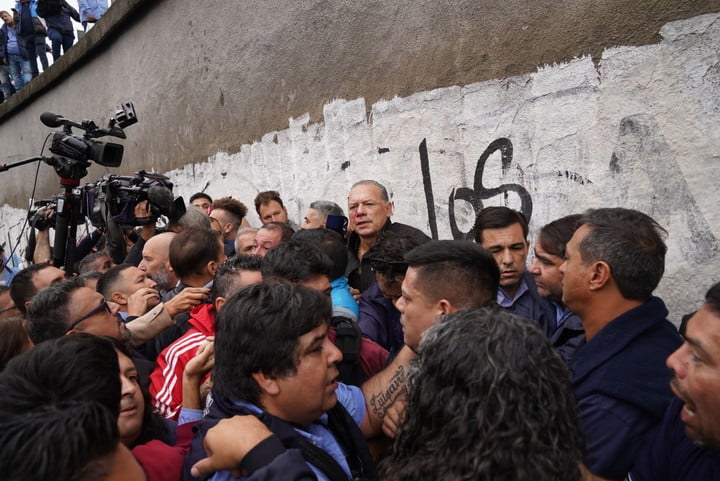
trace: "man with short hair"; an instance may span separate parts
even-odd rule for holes
[[[367,253],[365,257],[375,274],[375,283],[360,296],[359,305],[360,314],[358,324],[364,335],[375,341],[386,349],[392,354],[399,351],[404,345],[402,326],[400,322],[400,312],[396,309],[395,304],[402,294],[401,288],[407,269],[405,255],[420,244],[410,237],[394,233],[390,231],[380,233],[377,240]]]
[[[41,344],[14,359],[0,375],[0,444],[4,447],[0,452],[0,471],[4,479],[31,481],[86,479],[101,481],[141,481],[147,479],[139,463],[120,440],[118,429],[118,419],[121,402],[121,388],[117,355],[109,341],[91,336],[71,336]]]
[[[268,251],[283,243],[289,242],[292,238],[294,232],[288,224],[280,222],[271,222],[262,226],[257,232],[255,236],[255,247],[252,253],[257,256],[264,257]]]
[[[189,320],[190,328],[185,334],[162,351],[157,358],[155,368],[150,377],[150,392],[153,404],[159,413],[168,418],[177,419],[182,403],[182,375],[188,362],[194,358],[200,346],[210,337],[215,335],[215,319],[227,299],[233,294],[243,288],[262,281],[260,257],[249,255],[240,255],[229,260],[218,269],[215,275],[212,288],[212,303],[201,305],[191,311]],[[208,373],[202,382],[210,375]]]
[[[562,300],[562,274],[559,269],[565,258],[565,246],[574,233],[576,224],[581,215],[575,214],[560,218],[543,226],[539,233],[535,243],[535,259],[529,269],[530,273],[534,275],[538,294],[549,300],[555,308],[556,314],[554,329],[550,337],[551,344],[560,353],[567,364],[577,348],[584,340],[584,332],[580,318],[572,312]]]
[[[289,220],[287,210],[282,200],[278,191],[272,190],[258,193],[254,201],[255,208],[260,220],[263,225],[274,222],[289,224],[293,231],[298,230],[298,226]]]
[[[173,289],[178,284],[178,279],[169,261],[169,251],[171,242],[177,234],[173,232],[166,232],[157,234],[146,241],[142,251],[142,259],[138,266],[142,270],[153,280],[155,281],[162,295]]]
[[[479,246],[468,241],[429,241],[406,253],[405,260],[408,266],[402,285],[402,295],[396,302],[396,307],[400,311],[405,344],[416,352],[423,333],[443,315],[464,309],[480,308],[493,304],[497,294],[499,278],[497,265],[491,255]]]
[[[287,282],[311,288],[330,296],[332,289],[330,281],[334,270],[332,261],[318,246],[305,242],[294,240],[283,244],[272,250],[263,258],[262,266],[263,280],[270,283]],[[329,334],[330,338],[342,351],[345,358],[339,365],[342,381],[348,384],[359,385],[365,380],[382,370],[386,363],[388,356],[387,351],[374,342],[362,336],[360,329],[351,321],[345,322],[346,317],[335,315],[333,317]]]
[[[131,264],[121,264],[105,272],[98,281],[96,290],[102,294],[106,300],[118,304],[120,313],[124,320],[129,316],[139,317],[145,314],[149,309],[158,305],[160,299],[156,284],[145,272]]]
[[[628,477],[632,481],[686,481],[719,479],[720,470],[720,383],[720,282],[708,289],[704,304],[688,321],[685,342],[667,360],[667,365],[675,372],[670,384],[675,396],[668,409],[661,425],[648,445],[642,451]]]
[[[22,314],[25,315],[31,300],[39,291],[51,285],[62,282],[65,277],[65,272],[58,268],[46,263],[34,264],[22,270],[15,275],[11,284],[10,294],[15,304]]]
[[[374,243],[381,231],[390,231],[408,236],[420,243],[427,241],[429,237],[416,228],[389,220],[393,213],[393,204],[390,200],[386,188],[375,180],[363,180],[356,183],[351,187],[348,198],[348,213],[351,233],[348,238],[348,249],[352,255],[351,263],[348,267],[348,277],[350,286],[363,292],[375,282],[375,275],[367,262],[363,262],[364,256]]]
[[[235,254],[235,240],[239,228],[247,213],[247,207],[242,203],[231,197],[223,197],[214,201],[212,205],[212,209],[209,216],[219,222],[225,248],[225,254],[229,257]]]
[[[190,196],[189,203],[201,209],[208,214],[212,207],[213,199],[207,194],[203,192],[198,192]]]
[[[301,229],[310,229],[325,228],[328,215],[344,216],[344,213],[341,207],[334,202],[322,200],[316,200],[311,203],[301,225]]]
[[[259,229],[250,227],[240,227],[238,230],[235,240],[235,250],[236,254],[249,255],[253,253],[257,245],[256,242],[256,235]]]
[[[681,345],[681,341],[676,329],[666,318],[668,311],[662,300],[651,295],[663,276],[667,248],[663,240],[664,230],[652,218],[638,211],[621,208],[588,209],[579,219],[577,229],[566,246],[565,261],[560,268],[563,275],[563,302],[582,319],[587,341],[577,349],[570,363],[581,429],[587,440],[584,464],[592,474],[609,479],[623,479],[632,466],[641,446],[647,443],[654,427],[661,421],[672,396],[668,386],[672,374],[665,366],[666,358]]]
[[[212,395],[213,401],[186,458],[186,475],[195,460],[205,456],[202,441],[205,432],[220,420],[239,414],[256,414],[282,441],[267,447],[277,454],[285,452],[285,446],[295,446],[319,480],[340,479],[375,479],[374,465],[363,436],[373,433],[364,395],[360,388],[339,383],[336,365],[343,356],[329,339],[327,330],[332,310],[328,297],[314,289],[286,283],[278,283],[273,285],[257,284],[239,292],[227,301],[218,318]],[[209,478],[214,481],[232,479],[228,471],[219,471]]]
[[[81,279],[77,278],[71,278],[59,284],[45,288],[34,297],[27,310],[27,328],[29,336],[35,345],[42,342],[69,334],[80,332],[84,332],[100,336],[107,336],[122,340],[130,336],[117,314],[117,307],[114,303],[108,304],[101,294],[85,287]]]
[[[500,286],[497,297],[497,303],[502,307],[521,316],[537,321],[549,337],[556,331],[555,308],[538,293],[532,274],[527,271],[526,266],[529,245],[527,220],[522,213],[503,206],[485,207],[478,215],[475,224],[475,241],[492,254],[500,271]]]
[[[81,275],[92,272],[97,272],[104,273],[116,265],[108,254],[101,252],[96,252],[86,255],[78,264],[78,274]]]

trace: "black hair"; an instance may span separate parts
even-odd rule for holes
[[[720,316],[720,281],[711,287],[707,292],[705,298],[705,302],[713,313]]]
[[[264,281],[282,281],[294,283],[302,283],[320,275],[326,275],[330,281],[334,279],[330,277],[333,272],[332,260],[318,247],[309,243],[292,240],[269,250],[262,260],[262,275]]]
[[[64,336],[70,324],[68,305],[73,292],[85,285],[83,279],[75,277],[66,280],[59,284],[50,286],[37,293],[33,298],[27,310],[27,331],[34,344]]]
[[[211,290],[212,300],[217,299],[219,297],[227,298],[237,291],[237,277],[239,272],[244,271],[252,271],[261,272],[261,258],[254,255],[237,254],[229,259],[221,265],[215,274],[213,284]]]
[[[190,197],[189,202],[191,205],[193,201],[197,199],[202,198],[207,199],[211,204],[214,200],[207,194],[203,192],[197,192]]]
[[[54,266],[47,263],[40,263],[31,265],[20,271],[13,277],[10,286],[10,294],[16,306],[24,316],[27,311],[25,303],[33,298],[38,291],[33,282],[33,277],[40,271],[46,268]]]
[[[77,271],[80,275],[88,273],[97,271],[95,263],[100,259],[106,257],[110,257],[107,253],[103,252],[94,252],[89,254],[82,258],[79,262]]]
[[[475,233],[475,241],[482,245],[482,234],[485,229],[505,228],[517,223],[521,226],[524,238],[527,239],[529,231],[528,222],[524,214],[504,206],[491,206],[483,209],[478,213],[473,230]]]
[[[220,256],[222,248],[218,232],[208,229],[186,228],[175,236],[170,243],[169,252],[169,261],[178,278],[182,279],[184,277],[195,274],[203,274],[208,263],[217,260]]]
[[[96,290],[103,295],[106,299],[110,300],[113,292],[115,291],[115,287],[123,271],[127,269],[135,266],[132,264],[123,263],[113,267],[104,273],[102,275],[99,279],[97,285]]]
[[[426,479],[461,480],[533,480],[580,481],[579,465],[583,451],[583,440],[579,427],[569,372],[536,323],[495,307],[452,313],[427,330],[420,344],[418,357],[411,362],[407,384],[408,394],[405,419],[400,428],[391,454],[381,468],[382,479],[389,481]]]
[[[343,276],[347,267],[348,261],[348,252],[344,241],[341,235],[334,231],[326,229],[308,229],[304,230],[299,230],[293,237],[293,241],[303,242],[307,242],[320,248],[329,258],[333,267],[328,279],[332,281]]]
[[[117,423],[121,393],[117,355],[108,340],[85,334],[77,334],[46,342],[12,359],[0,376],[0,442],[3,448],[0,452],[0,471],[5,479],[31,481],[53,479],[68,481],[80,479],[99,480],[109,471],[109,463],[120,442]]]
[[[406,254],[405,259],[409,266],[418,269],[417,280],[424,296],[434,302],[441,299],[447,299],[457,308],[479,308],[496,302],[500,276],[498,267],[492,255],[478,244],[469,241],[449,240],[441,241],[429,241]]]
[[[260,207],[273,201],[277,202],[281,207],[285,207],[278,191],[272,190],[259,192],[254,200],[255,209],[259,216],[260,212]]]
[[[588,225],[589,232],[578,247],[583,263],[601,261],[608,264],[614,281],[623,297],[627,299],[644,301],[648,299],[661,280],[664,271],[667,248],[663,239],[667,232],[655,220],[643,213],[635,210],[622,208],[589,209],[582,214],[578,222],[578,227]]]
[[[274,285],[256,284],[241,290],[230,297],[218,315],[216,322],[215,363],[213,374],[214,385],[213,391],[223,396],[260,405],[260,390],[251,374],[258,372],[279,376],[288,376],[295,373],[299,357],[297,346],[300,337],[323,323],[328,323],[331,316],[331,307],[329,298],[318,291],[293,284],[280,283]]]
[[[421,244],[417,239],[390,231],[381,231],[375,242],[365,254],[362,259],[368,262],[373,270],[389,279],[404,275],[408,267],[405,257],[406,254]]]
[[[567,243],[573,235],[577,227],[577,223],[580,218],[580,214],[574,214],[562,217],[551,222],[542,227],[538,235],[537,243],[541,245],[543,250],[550,254],[561,258],[565,258],[565,251]]]

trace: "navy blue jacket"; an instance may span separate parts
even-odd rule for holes
[[[682,481],[715,480],[720,479],[720,452],[707,446],[697,444],[687,436],[680,414],[684,404],[681,400],[675,398],[669,407],[663,423],[649,445],[643,451],[635,463],[630,475],[632,481]]]
[[[376,283],[361,294],[359,305],[360,312],[358,320],[358,324],[364,335],[379,344],[391,353],[397,353],[404,345],[403,331],[400,322],[400,313],[394,306],[382,293]]]
[[[57,15],[52,15],[45,17],[47,28],[56,30],[67,33],[73,33],[74,29],[71,18],[77,20],[75,21],[80,22],[79,12],[65,1],[63,2],[61,13]]]
[[[665,365],[666,358],[680,346],[681,339],[676,329],[666,318],[668,312],[662,300],[653,296],[647,302],[617,317],[599,331],[591,341],[583,344],[577,349],[570,365],[573,378],[573,388],[578,405],[579,423],[587,442],[584,463],[592,473],[608,479],[623,479],[630,470],[641,447],[646,444],[656,426],[660,423],[673,396],[668,384],[673,374]]]

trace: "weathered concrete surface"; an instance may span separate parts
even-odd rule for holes
[[[259,111],[236,110],[236,120],[228,120],[226,108],[264,96],[264,89],[244,93],[210,89],[208,85],[223,85],[224,71],[192,63],[183,71],[163,76],[174,62],[170,54],[149,60],[139,59],[140,68],[155,64],[157,74],[143,77],[152,94],[135,101],[142,123],[128,130],[127,151],[136,155],[134,166],[169,171],[169,165],[185,166],[172,172],[181,194],[188,195],[207,186],[211,195],[231,194],[250,205],[257,191],[277,187],[286,199],[290,213],[298,221],[310,201],[323,197],[344,205],[348,186],[361,178],[374,178],[388,185],[396,204],[396,219],[430,230],[434,216],[439,238],[459,237],[469,230],[476,208],[502,202],[531,214],[532,232],[551,219],[590,207],[621,205],[640,209],[655,217],[669,232],[668,268],[659,292],[669,302],[674,318],[697,307],[709,283],[720,279],[718,248],[720,213],[717,205],[720,141],[720,14],[707,14],[668,24],[660,29],[657,43],[586,51],[593,54],[511,76],[497,75],[438,89],[418,88],[415,93],[396,97],[388,85],[384,101],[371,95],[384,87],[357,76],[350,82],[369,92],[363,99],[327,101],[318,115],[313,108],[295,110],[308,97],[321,100],[328,90],[315,73],[316,87],[293,91],[279,88],[276,99]],[[92,109],[28,106],[21,112],[53,110],[75,118],[109,109],[93,98]],[[169,135],[173,136],[174,152],[179,156],[171,163],[160,160]],[[428,185],[423,182],[419,146],[426,138]],[[190,93],[205,99],[213,92],[218,95],[212,115]],[[18,211],[5,208],[0,219],[7,226],[19,223]],[[113,64],[105,65],[112,92],[120,85]],[[113,44],[110,48],[120,64],[133,58]],[[178,20],[162,1],[148,17],[164,14]],[[141,91],[139,80],[130,75],[123,81],[130,91]],[[128,30],[130,38],[145,32],[142,21]],[[205,162],[187,163],[202,152],[212,152]],[[258,71],[236,67],[238,76],[254,76]],[[278,128],[278,109],[292,120]],[[95,60],[82,69],[100,76]],[[252,128],[246,120],[248,113],[258,113]],[[23,178],[26,182],[35,171],[23,167]],[[7,123],[0,126],[0,139],[7,135]],[[239,139],[228,148],[228,133]],[[323,52],[309,50],[303,54],[322,56]],[[206,82],[202,95],[197,88],[200,81]],[[140,164],[138,150],[148,151]],[[267,62],[274,65],[269,47]],[[97,168],[90,180],[103,173]],[[160,45],[172,41],[161,36]],[[84,76],[71,77],[84,84]],[[154,108],[144,111],[145,101]],[[339,57],[325,63],[345,61]],[[291,65],[303,72],[304,65]]]
[[[0,109],[0,142],[7,161],[23,159],[38,154],[46,130],[37,120],[43,111],[58,112],[70,118],[104,120],[118,101],[134,100],[141,123],[128,131],[126,161],[120,172],[127,173],[144,168],[165,171],[203,160],[219,151],[238,152],[241,146],[260,139],[267,132],[285,128],[289,117],[298,118],[309,112],[312,122],[321,121],[324,105],[334,100],[364,98],[368,109],[377,101],[434,89],[530,73],[542,65],[567,61],[587,54],[598,60],[604,48],[620,45],[640,45],[657,43],[661,26],[670,21],[720,10],[720,0],[542,0],[531,2],[516,0],[438,2],[433,0],[400,0],[391,2],[338,0],[263,1],[117,0],[91,33],[50,71],[61,81],[48,90],[31,85],[25,103]],[[24,206],[33,167],[24,167],[4,175],[0,203]],[[58,187],[52,170],[41,168],[39,195],[47,196]],[[89,177],[96,178],[105,170],[93,167]]]

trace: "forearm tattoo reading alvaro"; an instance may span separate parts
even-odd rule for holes
[[[374,413],[379,419],[383,419],[387,413],[387,409],[401,396],[405,395],[406,370],[404,366],[399,366],[390,379],[389,383],[386,390],[379,393],[374,393],[370,399],[370,405]]]

